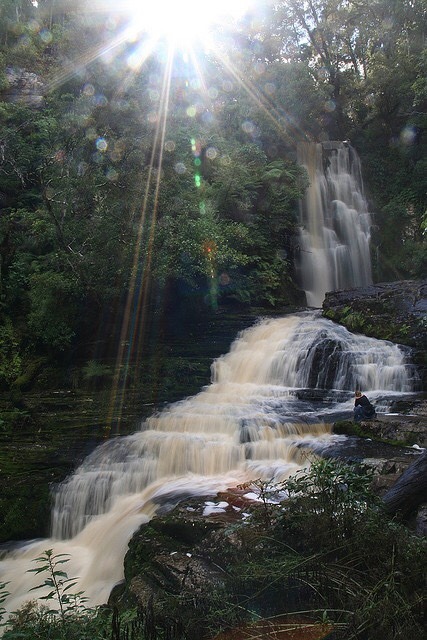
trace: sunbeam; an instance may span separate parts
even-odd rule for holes
[[[146,306],[149,289],[149,278],[157,218],[158,202],[161,180],[161,173],[164,145],[169,107],[171,75],[174,56],[173,48],[170,48],[167,62],[164,72],[159,114],[156,127],[141,213],[139,222],[132,269],[127,300],[124,313],[111,395],[109,417],[107,421],[107,436],[111,428],[113,417],[119,432],[128,371],[132,355],[138,362],[141,356],[145,325]],[[153,184],[155,184],[152,208],[149,212],[149,203]],[[146,251],[145,256],[141,256],[145,237],[147,236]]]
[[[106,431],[106,437],[110,434],[113,423],[119,432],[130,364],[139,362],[142,355],[149,290],[150,274],[156,230],[161,187],[163,155],[169,116],[171,111],[170,93],[173,74],[179,67],[179,59],[183,61],[187,72],[191,72],[198,81],[198,89],[202,98],[211,101],[202,62],[210,59],[221,66],[225,73],[273,125],[280,137],[288,143],[308,139],[307,135],[250,80],[249,74],[239,69],[238,59],[232,61],[225,51],[226,34],[231,32],[232,24],[248,12],[255,3],[218,1],[202,10],[194,0],[189,0],[177,4],[164,0],[155,5],[129,0],[119,5],[111,0],[100,0],[86,7],[85,14],[113,16],[114,28],[110,39],[81,54],[71,62],[67,62],[64,70],[51,81],[49,88],[53,90],[64,84],[75,75],[84,75],[85,69],[98,61],[107,63],[114,60],[123,65],[123,78],[113,99],[125,94],[152,57],[163,69],[163,79],[151,149],[151,156],[144,178],[144,194],[139,217],[127,299],[121,325],[120,340],[116,361]],[[216,280],[215,251],[204,249],[203,254],[208,266],[211,301],[216,297]],[[201,187],[202,175],[197,166],[194,170],[194,183],[196,188]],[[201,213],[205,204],[201,193],[199,204]],[[204,244],[210,247],[208,237]]]
[[[163,84],[151,158],[149,166],[145,192],[140,218],[130,285],[123,319],[119,350],[117,359],[110,406],[110,415],[107,429],[109,434],[114,418],[116,432],[120,432],[120,424],[126,389],[126,381],[131,361],[139,362],[142,354],[149,289],[149,278],[156,227],[164,147],[169,111],[170,89],[173,66],[179,47],[171,41],[168,47],[167,61],[164,67]],[[227,72],[245,92],[253,102],[272,122],[281,137],[287,141],[308,140],[307,135],[286,116],[281,115],[266,97],[240,73],[223,52],[210,41],[209,48]],[[199,82],[204,95],[208,94],[201,64],[194,48],[190,46],[184,58],[190,63]],[[151,53],[142,41],[133,58],[135,74]],[[203,252],[210,266],[210,300],[215,299],[214,257],[210,251]],[[195,180],[196,187],[200,187],[200,177],[198,184],[196,171]],[[141,256],[142,246],[146,247],[145,255]]]
[[[291,118],[288,114],[281,115],[269,98],[268,98],[237,70],[226,55],[218,47],[215,51],[216,56],[223,66],[245,92],[253,102],[267,117],[271,121],[281,137],[287,141],[295,142],[296,141],[310,141],[309,137]],[[288,132],[288,128],[292,130],[292,135]]]
[[[128,17],[129,23],[142,34],[165,40],[177,47],[184,50],[191,49],[194,44],[198,42],[204,43],[209,34],[217,29],[234,23],[249,11],[254,4],[254,0],[216,0],[216,2],[202,4],[197,0],[182,0],[178,3],[174,0],[161,0],[157,2],[142,2],[138,0],[123,0],[120,4],[119,11]],[[111,10],[115,10],[115,3],[111,0],[104,0],[104,6],[109,6]]]

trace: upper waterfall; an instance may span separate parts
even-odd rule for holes
[[[364,192],[359,158],[354,149],[345,142],[330,142],[328,143],[301,143],[298,147],[298,162],[306,168],[309,178],[309,187],[300,205],[300,248],[297,269],[302,288],[306,291],[307,305],[314,307],[321,307],[326,292],[363,286],[372,283],[370,251],[369,245],[371,221]]]

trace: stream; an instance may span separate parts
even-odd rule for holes
[[[386,412],[391,401],[412,395],[417,383],[417,375],[404,350],[391,343],[349,333],[346,329],[323,318],[317,310],[276,318],[262,319],[238,334],[229,351],[212,362],[210,384],[194,395],[165,406],[144,419],[135,433],[105,439],[65,481],[55,487],[49,538],[11,548],[0,563],[0,580],[8,582],[8,610],[16,610],[30,598],[43,596],[44,590],[28,591],[38,585],[37,576],[28,573],[34,559],[48,549],[69,555],[69,574],[78,577],[78,589],[83,590],[91,607],[106,602],[113,586],[123,578],[123,559],[130,536],[140,525],[152,518],[162,505],[173,505],[181,496],[207,496],[254,479],[281,481],[309,463],[309,452],[323,454],[348,439],[331,434],[331,422],[351,415],[356,385],[366,391],[380,413]]]

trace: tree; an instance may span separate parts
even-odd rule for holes
[[[425,501],[425,496],[427,488],[427,452],[424,452],[399,478],[383,497],[386,513],[393,515],[399,514],[402,518],[412,514],[417,507]]]

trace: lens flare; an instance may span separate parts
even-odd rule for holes
[[[182,0],[178,2],[174,0],[165,0],[157,2],[141,2],[141,0],[124,0],[119,8],[129,15],[135,29],[159,38],[165,38],[181,48],[191,47],[196,41],[203,41],[212,30],[222,24],[227,24],[240,18],[249,10],[252,3],[247,0],[218,0],[214,2],[201,4],[199,0]]]

